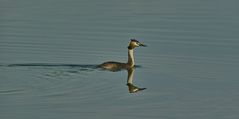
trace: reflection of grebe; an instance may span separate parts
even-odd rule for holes
[[[99,65],[98,66],[98,67],[108,70],[113,71],[117,71],[122,69],[126,69],[133,68],[135,66],[134,57],[134,48],[141,46],[145,47],[147,46],[141,43],[135,39],[131,39],[131,40],[128,47],[128,61],[127,63],[123,63],[111,61],[103,63]]]
[[[127,82],[128,89],[130,93],[135,93],[139,91],[145,90],[147,88],[140,88],[134,85],[133,84],[134,70],[136,69],[133,68],[129,68],[131,69],[127,69],[128,73]]]

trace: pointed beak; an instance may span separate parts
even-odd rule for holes
[[[140,42],[139,46],[146,47],[148,46],[146,45],[145,45],[141,43]]]

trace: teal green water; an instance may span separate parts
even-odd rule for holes
[[[23,0],[19,1],[9,0],[1,0],[0,5],[0,106],[0,119],[39,119],[43,118],[56,119],[92,119],[96,118],[109,119],[130,119],[134,118],[141,119],[233,119],[239,118],[239,93],[238,79],[239,63],[239,29],[238,0],[179,0],[122,0],[118,1],[114,0],[89,1],[85,0]],[[136,62],[138,66],[134,71],[133,84],[138,87],[148,89],[131,94],[127,85],[127,71],[112,72],[95,69],[96,65],[109,60],[124,62],[127,60],[127,46],[130,38],[135,38],[147,45],[147,48],[136,48],[135,53]]]

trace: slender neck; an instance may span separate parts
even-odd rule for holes
[[[134,59],[134,50],[132,49],[128,49],[128,60],[127,64],[131,66],[129,67],[134,67],[135,64]]]

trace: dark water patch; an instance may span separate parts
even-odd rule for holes
[[[139,65],[135,65],[135,68],[143,68],[143,66]]]
[[[61,64],[47,63],[25,63],[21,64],[9,64],[5,66],[12,67],[70,67],[83,68],[83,70],[87,68],[90,68],[95,69],[97,65],[93,65],[87,64],[89,65],[75,64]]]
[[[12,94],[21,93],[23,92],[23,90],[17,89],[13,89],[11,90],[0,90],[0,95],[5,94],[3,95],[8,95]]]

